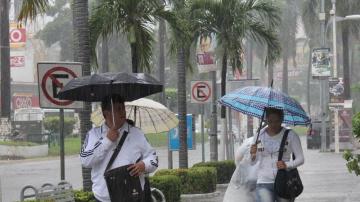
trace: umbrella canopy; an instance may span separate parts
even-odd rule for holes
[[[118,94],[122,96],[126,101],[132,101],[152,94],[157,93],[162,91],[162,84],[158,80],[147,74],[143,73],[130,73],[120,72],[116,73],[106,72],[108,73],[95,74],[88,76],[81,77],[72,79],[71,81],[66,84],[58,94],[60,99],[68,100],[81,101],[94,102],[101,101],[105,97],[114,94]]]
[[[310,124],[311,120],[298,102],[289,96],[277,90],[266,87],[250,86],[239,89],[227,94],[220,99],[219,103],[237,111],[241,112],[248,115],[256,117],[261,119],[264,113],[265,108],[271,107],[272,108],[282,109],[284,112],[284,123],[295,125],[306,125]]]
[[[178,120],[175,114],[163,105],[160,103],[146,98],[142,98],[131,102],[125,102],[125,106],[126,110],[127,118],[135,121],[135,125],[140,128],[141,128],[143,132],[147,134],[152,133],[156,133],[168,131],[173,128],[175,128],[178,124]],[[104,123],[104,119],[100,108],[96,109],[91,115],[91,120],[97,127]]]

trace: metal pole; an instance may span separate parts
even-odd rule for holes
[[[340,149],[339,140],[339,123],[338,110],[335,106],[334,111],[334,121],[335,127],[334,125],[335,135],[335,153],[339,153]]]
[[[217,103],[216,82],[216,71],[211,71],[210,74],[210,76],[212,80],[213,91],[212,98],[212,108],[211,121],[212,119],[211,129],[209,134],[210,138],[210,160],[213,161],[218,161],[218,151],[217,132]]]
[[[321,111],[321,149],[319,149],[323,152],[327,151],[326,150],[326,117],[327,105],[326,98],[327,96],[323,95],[327,92],[326,89],[326,85],[328,85],[328,81],[327,79],[323,79],[320,81],[320,85],[321,93],[320,91]],[[325,47],[325,35],[326,37],[325,28],[325,21],[324,17],[321,17],[321,47]],[[321,14],[324,14],[325,12],[325,0],[321,0]]]
[[[59,125],[60,133],[60,160],[61,176],[61,180],[65,180],[65,171],[64,150],[64,109],[60,109],[60,127]]]
[[[331,13],[333,16],[333,64],[333,77],[336,78],[338,77],[337,60],[337,41],[336,22],[336,0],[332,0],[332,9]],[[333,113],[334,113],[334,124],[335,146],[335,153],[339,153],[339,123],[338,110],[335,106]]]
[[[173,167],[173,160],[172,156],[173,158],[172,151],[170,149],[170,135],[168,131],[168,169],[172,169]],[[171,98],[167,99],[167,106],[170,110],[170,99]]]
[[[201,135],[202,151],[202,162],[205,162],[205,149],[204,140],[205,142],[204,137],[204,104],[201,104],[201,109],[200,107],[201,111]]]
[[[229,128],[228,132],[229,136],[229,144],[228,142],[226,149],[227,147],[227,160],[233,160],[234,158],[234,134],[232,128],[232,111],[230,108],[228,111]]]
[[[1,177],[0,180],[0,202],[2,202],[2,190]]]
[[[332,4],[333,22],[333,64],[333,77],[336,78],[337,78],[338,74],[337,69],[337,45],[336,26],[336,0],[332,0]]]

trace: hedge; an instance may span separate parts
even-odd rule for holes
[[[163,193],[166,199],[166,201],[177,202],[181,201],[180,200],[181,191],[180,186],[180,180],[178,176],[170,175],[163,175],[159,176],[156,176],[150,177],[150,186],[158,189]]]
[[[215,168],[207,167],[196,167],[198,168],[184,169],[162,169],[155,173],[155,176],[159,176],[168,175],[178,176],[180,180],[180,184],[181,194],[188,194],[209,193],[214,192],[216,189],[216,170]]]
[[[96,202],[96,201],[92,192],[87,192],[80,190],[74,190],[74,194],[75,202]],[[32,199],[34,200],[25,200],[25,202],[52,202],[55,200],[38,200]]]
[[[236,168],[234,161],[230,160],[225,160],[227,161],[223,161],[213,162],[214,161],[208,162],[204,162],[198,163],[193,165],[193,167],[212,167],[216,168],[217,172],[217,182],[218,184],[222,184],[229,183],[232,176]]]
[[[53,133],[59,133],[59,121],[60,123],[59,117],[55,116],[50,116],[52,117],[46,117],[44,120],[44,128],[49,131]],[[64,117],[64,135],[67,136],[72,134],[73,132],[75,121],[75,119],[70,117]]]

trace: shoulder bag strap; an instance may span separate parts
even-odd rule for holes
[[[114,161],[121,149],[121,147],[122,147],[125,140],[128,134],[128,131],[124,131],[122,136],[117,146],[114,151],[114,153],[112,155],[110,160],[109,161],[105,170],[105,172],[110,168]]]
[[[282,138],[282,139],[279,150],[278,161],[281,161],[283,156],[284,148],[287,137],[290,130],[291,129],[286,129]]]

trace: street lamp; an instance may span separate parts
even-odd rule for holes
[[[358,20],[360,19],[360,15],[350,15],[343,17],[336,16],[336,0],[332,0],[332,10],[330,10],[330,14],[332,18],[332,20],[330,20],[328,24],[331,23],[333,24],[333,64],[333,77],[336,78],[338,77],[337,62],[337,47],[336,38],[337,40],[336,31],[336,22],[338,22],[348,20]],[[327,25],[327,29],[328,27]]]
[[[338,77],[337,64],[337,45],[336,26],[336,22],[339,21],[352,20],[356,20],[360,19],[360,15],[350,15],[343,17],[336,16],[336,0],[331,0],[332,4],[332,10],[330,10],[330,15],[332,16],[332,20],[329,21],[328,26],[332,21],[333,25],[333,73],[333,77],[336,78]],[[336,153],[339,153],[340,148],[339,145],[339,126],[338,111],[337,107],[334,107],[334,118],[335,126],[334,124],[335,140],[335,146],[334,148]],[[328,27],[327,25],[326,30],[326,32]]]

